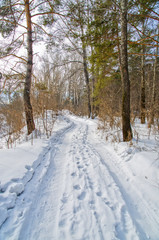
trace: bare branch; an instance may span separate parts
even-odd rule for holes
[[[145,34],[135,26],[131,23],[132,24],[128,23],[133,27],[140,33],[148,39],[150,39],[158,44],[159,42],[152,37],[148,36]],[[143,40],[145,40],[144,38]]]
[[[144,41],[149,39],[149,37],[145,38],[143,40],[143,38],[136,41],[137,42],[139,42]],[[152,38],[158,36],[159,36],[158,34],[153,35],[151,36]]]
[[[65,61],[61,64],[52,65],[54,66],[51,68],[64,66],[71,63],[78,63],[83,64],[83,62],[81,61]]]
[[[21,38],[22,37],[23,37],[23,41],[21,45],[24,43],[24,36],[26,33],[27,32],[24,33],[19,36],[8,45],[8,47],[15,43],[16,41],[17,43],[17,40]]]
[[[0,57],[0,59],[1,59],[11,56],[15,57],[22,60],[22,61],[27,62],[27,60],[22,57],[18,56],[15,54],[11,54],[13,53],[6,55],[2,57]]]
[[[129,53],[127,54],[132,55],[145,56],[157,56],[158,58],[159,55],[155,54],[149,54],[143,53],[145,54],[139,53]]]
[[[41,29],[44,33],[50,37],[53,35],[48,33],[47,32],[43,27],[42,27],[36,23],[34,22],[31,23],[34,25],[35,25]]]
[[[159,45],[156,45],[144,43],[134,42],[136,41],[132,42],[134,41],[128,41],[129,44],[133,44],[142,45],[148,46],[157,47]]]
[[[26,75],[22,73],[21,73],[16,70],[12,68],[11,69],[11,70],[17,73],[23,77],[24,79],[26,76]]]
[[[28,28],[23,25],[19,23],[10,21],[10,20],[3,18],[4,19],[0,19],[0,21],[4,21],[10,23],[14,25],[17,24],[17,25],[26,29]]]
[[[139,17],[138,16],[145,18],[151,18],[151,19],[159,21],[159,18],[154,16],[149,15],[137,14],[131,14],[129,13],[128,15]]]
[[[56,12],[52,12],[50,10],[49,12],[39,13],[32,15],[32,17],[44,15],[51,14],[60,15],[58,16],[66,17],[64,15]]]
[[[148,8],[144,5],[142,1],[140,1],[140,3],[146,10],[147,8],[147,10],[152,12],[158,16],[159,16],[159,14],[152,9],[153,8]]]

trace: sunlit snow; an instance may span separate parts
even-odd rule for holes
[[[52,135],[49,139],[43,138],[34,140],[33,146],[30,140],[22,143],[11,149],[0,149],[0,239],[5,240],[98,240],[132,240],[136,239],[140,240],[149,239],[155,240],[159,239],[159,142],[156,137],[152,134],[153,137],[143,137],[146,130],[146,125],[142,126],[137,122],[141,137],[137,140],[134,136],[133,142],[129,143],[106,141],[105,136],[98,128],[98,121],[85,118],[80,118],[70,114],[66,113],[58,117],[54,127]]]

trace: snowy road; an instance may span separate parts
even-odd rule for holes
[[[1,232],[0,239],[27,240],[114,240],[157,239],[159,221],[157,211],[153,206],[145,197],[145,200],[135,184],[135,180],[131,175],[128,169],[117,164],[119,160],[116,155],[110,152],[97,134],[94,123],[88,120],[77,118],[73,116],[69,118],[69,126],[51,139],[49,146],[42,162],[32,180],[29,182],[25,191],[18,199],[15,209],[12,210],[11,218],[7,224],[9,231],[6,227]]]

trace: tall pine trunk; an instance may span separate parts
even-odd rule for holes
[[[83,49],[83,59],[84,73],[86,82],[87,90],[87,99],[88,103],[87,101],[88,107],[88,116],[90,119],[91,115],[91,106],[90,95],[91,97],[90,90],[90,84],[88,71],[87,62],[86,50],[84,46]]]
[[[150,117],[149,122],[149,126],[150,128],[151,124],[154,124],[154,120],[156,107],[156,92],[157,78],[157,74],[158,58],[158,51],[159,47],[157,43],[156,48],[156,53],[154,65],[153,74],[152,92],[151,102]],[[158,35],[159,33],[159,24],[158,26]],[[159,41],[159,34],[158,36],[158,43]]]
[[[142,52],[143,56],[142,54],[141,61],[141,93],[140,108],[140,113],[141,123],[144,124],[145,122],[145,116],[146,118],[145,114],[146,112],[145,99],[145,68],[144,64],[145,66],[144,61],[145,63],[144,58],[144,48],[143,46]]]
[[[84,39],[84,32],[82,24],[81,26],[80,24],[82,36],[81,38],[82,46],[82,54],[83,60],[84,74],[86,83],[87,91],[87,98],[88,114],[89,119],[91,116],[91,98],[90,83],[89,75],[88,71],[87,60],[87,56],[85,44]]]
[[[121,0],[121,53],[120,51],[121,57],[120,56],[121,62],[121,69],[122,89],[122,125],[123,137],[123,141],[130,141],[132,138],[132,132],[130,122],[130,85],[128,69],[128,63],[127,44],[127,0]]]
[[[145,122],[146,114],[145,95],[145,55],[144,57],[145,51],[145,47],[143,44],[142,49],[141,64],[141,89],[140,104],[140,115],[141,123],[144,124]],[[144,29],[145,29],[144,26],[144,21],[143,19],[142,28],[143,33],[145,32]]]
[[[24,89],[24,103],[26,119],[28,134],[28,135],[32,133],[32,132],[35,128],[35,126],[33,118],[33,112],[31,102],[30,100],[31,88],[32,69],[33,65],[33,59],[32,40],[32,27],[30,10],[29,3],[30,5],[29,0],[25,0],[25,10],[27,26],[27,51],[28,55],[27,62],[27,66],[25,82]]]

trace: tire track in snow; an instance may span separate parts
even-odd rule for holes
[[[113,160],[112,165],[112,167],[111,167],[107,165],[114,178],[120,187],[122,193],[125,198],[131,214],[133,219],[135,219],[136,223],[136,224],[143,234],[144,235],[140,238],[147,239],[154,239],[156,240],[157,235],[157,239],[158,239],[159,233],[159,228],[158,228],[159,224],[159,219],[157,211],[152,207],[154,207],[151,202],[147,201],[146,200],[143,195],[138,189],[137,185],[135,181],[131,183],[129,182],[129,178],[127,174],[127,169],[121,168],[121,165],[115,163],[117,163],[114,158]],[[126,180],[124,184],[124,179],[120,178],[122,174],[123,174],[125,174]],[[129,193],[129,189],[128,185],[129,186],[131,187],[131,191],[135,193],[133,195]],[[140,218],[144,219],[144,225],[140,224]],[[158,229],[158,235],[157,233],[155,237],[153,233],[156,233],[156,229]],[[125,189],[123,185],[126,184],[127,187]],[[108,154],[111,159],[111,155],[109,152]],[[113,172],[116,168],[117,172]],[[153,210],[153,215],[152,212],[152,208]],[[122,169],[122,173],[120,173]]]
[[[10,215],[6,222],[3,225],[1,229],[0,235],[0,239],[15,240],[28,239],[27,236],[26,238],[22,236],[23,235],[23,230],[25,234],[27,229],[31,221],[30,220],[32,216],[32,211],[37,208],[36,204],[38,203],[37,199],[40,198],[38,194],[44,180],[45,178],[47,183],[47,176],[51,163],[53,168],[54,168],[52,160],[53,160],[55,156],[58,151],[58,146],[61,145],[62,141],[63,138],[68,131],[74,127],[74,125],[69,119],[65,118],[63,119],[69,124],[61,129],[54,133],[50,140],[48,145],[44,150],[39,156],[40,159],[35,172],[32,178],[28,183],[26,186],[25,190],[17,199],[15,208],[11,209],[10,211]],[[39,207],[43,206],[45,206],[45,202],[43,202],[43,204]],[[34,185],[35,191],[33,191],[33,187]],[[21,231],[22,226],[23,224],[23,228]],[[20,230],[22,234],[21,236]],[[29,240],[31,240],[31,238],[29,238]]]
[[[150,239],[149,236],[146,235],[145,230],[140,225],[137,220],[140,218],[139,214],[137,210],[133,205],[131,197],[128,194],[124,188],[122,184],[116,174],[111,169],[107,163],[108,161],[112,162],[113,158],[109,152],[108,151],[106,152],[107,156],[107,161],[106,161],[102,158],[100,154],[92,144],[88,143],[89,146],[91,150],[92,150],[99,160],[100,161],[100,165],[106,169],[109,173],[112,178],[115,185],[118,189],[125,204],[121,209],[121,223],[123,223],[124,224],[126,228],[125,229],[126,233],[129,230],[130,226],[129,227],[130,224],[134,226],[134,230],[137,234],[139,238],[139,239],[143,239],[145,240]],[[122,234],[124,229],[123,228],[121,225],[122,224],[117,224],[116,226],[116,230],[120,233],[116,235],[122,238],[120,239],[127,239]],[[145,206],[145,211],[149,208]],[[139,199],[143,202],[143,206],[144,204],[143,199]],[[129,235],[128,240],[129,238],[131,239]]]
[[[134,239],[134,238],[138,239],[137,232],[136,234],[136,229],[130,216],[128,213],[127,208],[125,205],[125,199],[123,199],[122,195],[120,192],[120,190],[117,185],[109,171],[109,169],[105,169],[101,168],[101,158],[97,152],[94,149],[86,140],[86,137],[85,139],[85,143],[87,143],[87,147],[88,157],[87,159],[95,159],[95,161],[92,161],[93,166],[96,171],[97,176],[101,176],[98,180],[98,187],[96,193],[96,194],[111,210],[114,214],[116,220],[118,219],[117,223],[115,224],[116,236],[120,239]],[[129,232],[130,229],[131,234],[124,234],[128,232]],[[103,186],[105,186],[104,194],[103,192]],[[109,182],[110,179],[112,183]],[[87,133],[86,136],[87,138]]]
[[[56,145],[56,152],[54,148],[50,151],[50,163],[48,167],[47,172],[43,178],[38,191],[37,195],[32,204],[22,228],[20,235],[19,240],[23,239],[27,240],[42,239],[40,240],[47,239],[52,239],[53,234],[57,231],[58,226],[57,225],[57,209],[59,209],[59,200],[61,196],[61,190],[63,186],[63,177],[65,170],[65,163],[63,160],[63,153],[61,150],[61,146],[63,146],[65,137],[68,133],[74,129],[74,125],[72,122],[69,126],[63,129],[57,133],[57,139],[53,138],[52,143],[55,141]]]

